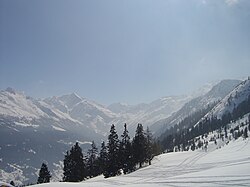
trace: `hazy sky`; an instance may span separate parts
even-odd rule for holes
[[[80,0],[11,0],[0,0],[0,88],[13,87],[24,92],[28,95],[40,98],[74,92],[82,96],[107,104],[120,101],[130,103],[149,102],[162,96],[184,94],[199,87],[208,82],[228,78],[240,78],[250,75],[250,0]]]

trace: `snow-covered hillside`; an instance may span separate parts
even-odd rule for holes
[[[220,82],[213,86],[211,90],[205,94],[195,98],[186,103],[185,104],[181,109],[174,113],[169,117],[161,120],[154,123],[151,127],[152,130],[155,131],[155,135],[158,136],[167,129],[172,126],[173,126],[188,116],[195,112],[205,108],[209,106],[207,105],[212,105],[216,102],[220,101],[221,100],[226,96],[238,85],[243,81],[237,80],[224,80]]]
[[[217,118],[221,118],[224,114],[228,113],[232,113],[234,109],[235,108],[241,103],[246,100],[247,100],[250,95],[250,79],[249,79],[242,82],[231,92],[219,103],[205,116],[207,117],[216,116]]]
[[[62,187],[75,186],[88,187],[105,186],[109,187],[118,186],[125,186],[132,187],[149,186],[151,187],[158,186],[214,186],[218,187],[223,186],[249,186],[250,182],[250,143],[249,139],[244,139],[240,138],[232,141],[220,148],[217,148],[213,142],[209,143],[207,151],[203,150],[190,151],[186,152],[176,152],[164,154],[154,158],[152,165],[143,168],[133,173],[106,179],[101,176],[79,183],[55,183],[35,185],[37,187]]]
[[[11,88],[7,88],[6,91],[1,91],[0,94],[0,114],[8,116],[18,117],[35,118],[40,118],[40,117],[45,115],[45,113],[38,108],[31,100],[30,98],[26,97],[23,93],[19,93],[17,92]]]

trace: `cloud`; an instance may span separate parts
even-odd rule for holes
[[[240,0],[225,0],[225,3],[230,6],[232,6],[240,2],[238,1]]]

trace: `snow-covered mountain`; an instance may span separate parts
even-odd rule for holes
[[[186,117],[199,110],[203,109],[220,101],[221,100],[234,89],[237,85],[241,83],[243,81],[237,80],[223,80],[213,86],[211,90],[205,94],[195,98],[186,103],[185,104],[181,109],[174,113],[169,117],[158,121],[151,126],[151,128],[155,133],[156,136],[160,135],[163,132],[168,128],[176,124]]]
[[[72,118],[82,123],[88,127],[95,130],[97,133],[104,134],[106,133],[110,126],[110,122],[117,118],[119,116],[118,115],[112,112],[107,108],[93,101],[91,101],[85,98],[83,98],[74,93],[70,94],[57,97],[53,97],[44,99],[44,102],[62,112],[67,114],[68,115]]]
[[[121,103],[113,104],[107,107],[85,98],[81,97],[74,93],[61,96],[56,96],[44,99],[35,99],[13,89],[9,88],[0,92],[0,180],[4,177],[9,177],[21,182],[33,182],[37,177],[37,171],[42,162],[47,162],[54,176],[59,175],[58,170],[62,165],[58,162],[63,160],[63,154],[74,142],[78,140],[84,150],[88,147],[90,141],[94,140],[99,144],[109,131],[111,124],[115,124],[118,132],[122,132],[124,123],[127,123],[131,137],[138,123],[142,123],[145,127],[148,126],[153,130],[159,130],[162,124],[167,124],[165,121],[174,123],[194,111],[225,97],[240,81],[234,80],[227,80],[215,85],[211,90],[211,85],[190,96],[171,96],[163,97],[147,104],[129,105]],[[198,95],[198,99],[193,97]],[[210,91],[205,94],[209,89]]]
[[[52,170],[56,169],[59,163],[58,162],[63,159],[63,154],[75,141],[79,141],[83,147],[87,148],[91,140],[101,141],[103,137],[92,129],[86,126],[81,122],[76,119],[71,118],[70,115],[59,110],[41,100],[36,100],[12,89],[8,88],[7,90],[0,92],[0,172],[0,178],[7,177],[11,177],[17,181],[22,182],[34,181],[37,178],[36,173],[42,162],[46,161]]]
[[[161,119],[168,117],[173,113],[180,109],[184,104],[192,98],[191,96],[173,96],[163,97],[152,102],[148,104],[142,103],[135,105],[130,105],[122,103],[116,103],[112,104],[107,107],[90,100],[81,97],[74,93],[66,95],[63,96],[47,98],[43,100],[45,103],[58,110],[66,114],[72,118],[84,124],[88,127],[95,130],[95,132],[105,135],[109,130],[111,124],[116,124],[118,132],[122,132],[124,123],[128,123],[127,124],[131,133],[133,133],[138,123],[141,123],[145,126],[149,126],[155,122]]]
[[[250,96],[250,79],[248,78],[247,80],[243,81],[239,84],[228,94],[210,111],[203,117],[206,118],[216,117],[220,119],[221,119],[223,115],[228,113],[232,114],[233,110],[239,106],[242,102],[248,100]]]
[[[115,120],[111,123],[118,124],[122,124],[127,123],[130,130],[131,134],[135,131],[137,124],[140,123],[144,125],[145,127],[149,126],[149,127],[156,122],[160,120],[168,117],[172,114],[177,111],[187,102],[193,97],[189,96],[170,96],[166,97],[163,97],[152,102],[148,104],[143,103],[134,106],[122,104],[114,104],[109,106],[110,110],[114,111],[119,111],[118,115],[120,116]]]

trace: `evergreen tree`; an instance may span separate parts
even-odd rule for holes
[[[153,141],[152,134],[149,129],[149,127],[147,127],[146,134],[146,144],[145,149],[146,153],[145,157],[146,155],[146,163],[150,163],[148,164],[151,165],[151,161],[153,157]]]
[[[195,147],[195,143],[193,139],[191,145],[191,150],[194,151],[196,146]]]
[[[49,183],[50,181],[51,175],[46,164],[44,163],[43,162],[41,168],[39,172],[39,176],[37,182],[37,184],[44,183]]]
[[[248,136],[248,132],[247,127],[245,127],[243,135],[244,138],[247,138]]]
[[[227,130],[227,126],[224,127],[225,138],[228,138]]]
[[[139,164],[140,169],[141,168],[143,163],[146,161],[146,148],[145,150],[146,144],[146,139],[144,135],[144,132],[142,124],[138,124],[136,131],[135,137],[134,137],[132,145],[133,147],[133,152],[135,163]]]
[[[63,161],[64,162],[63,173],[64,177],[63,175],[63,181],[68,182],[70,181],[71,176],[72,164],[72,160],[70,156],[69,151],[67,151],[65,157]]]
[[[71,149],[69,153],[67,150],[64,161],[64,172],[63,181],[68,182],[79,182],[83,180],[84,180],[85,174],[85,166],[82,150],[79,145],[77,141],[76,143]]]
[[[92,148],[88,150],[87,165],[86,163],[87,175],[90,177],[94,177],[98,175],[99,175],[100,171],[99,169],[98,156],[98,150],[96,146],[94,141],[92,141],[91,147]]]
[[[125,123],[124,127],[124,131],[122,135],[121,134],[121,139],[119,152],[120,162],[120,166],[123,170],[124,174],[128,173],[134,170],[134,165],[132,153],[132,148],[129,135],[127,128],[127,126]]]
[[[108,158],[107,148],[104,141],[103,141],[101,145],[100,155],[99,157],[100,173],[103,173],[105,175],[104,173],[106,169]]]
[[[104,176],[107,177],[115,176],[119,174],[120,174],[119,169],[120,164],[119,163],[119,141],[117,133],[115,129],[115,126],[112,124],[110,132],[110,134],[108,137],[108,146],[107,144],[108,152],[108,158],[107,165],[105,169]]]

